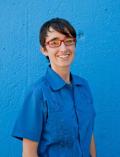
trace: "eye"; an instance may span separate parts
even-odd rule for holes
[[[66,39],[65,42],[66,45],[70,45],[75,43],[75,40],[71,38],[70,39]]]
[[[49,43],[51,46],[58,45],[59,45],[60,41],[58,40],[52,40],[54,41],[50,41]]]

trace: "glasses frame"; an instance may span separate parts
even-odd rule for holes
[[[58,39],[60,42],[59,46],[53,46],[53,47],[48,44],[53,40],[55,39],[52,39],[46,42],[45,45],[47,45],[51,48],[56,48],[61,46],[62,42],[63,42],[65,46],[69,46],[76,44],[76,38],[71,38],[69,39],[73,39],[74,43],[75,44],[66,45],[65,42],[67,39],[68,38],[66,38],[62,40]]]

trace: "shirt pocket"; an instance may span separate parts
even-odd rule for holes
[[[48,100],[48,112],[50,113],[63,112],[64,108],[63,110],[63,105],[60,103],[54,100],[50,100],[49,102]]]

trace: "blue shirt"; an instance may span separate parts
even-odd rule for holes
[[[27,138],[31,140],[39,142],[38,149],[38,156],[43,157],[90,157],[90,152],[89,150],[91,138],[93,130],[95,113],[94,111],[92,98],[90,90],[86,81],[82,78],[71,73],[71,84],[67,84],[58,74],[49,67],[48,68],[46,74],[38,81],[34,85],[30,87],[27,93],[20,113],[17,119],[12,132],[12,136],[22,140],[23,138]]]

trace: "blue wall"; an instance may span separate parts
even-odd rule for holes
[[[14,139],[10,136],[10,134],[13,124],[24,98],[25,91],[28,86],[39,78],[44,72],[47,65],[46,61],[39,51],[39,45],[38,36],[39,28],[43,22],[53,17],[59,16],[67,19],[73,24],[81,38],[79,37],[76,52],[76,57],[72,67],[73,72],[87,78],[91,87],[94,98],[94,103],[96,111],[95,134],[98,157],[118,157],[120,153],[120,125],[119,121],[120,117],[120,0],[68,0],[44,0],[44,2],[41,0],[38,1],[32,0],[27,1],[23,0],[2,0],[0,3],[0,90],[1,88],[0,95],[0,156],[5,157],[21,157],[21,142]]]

